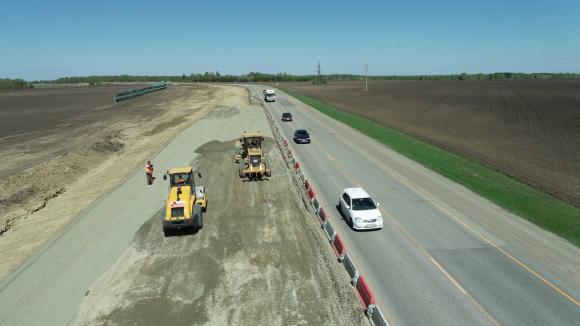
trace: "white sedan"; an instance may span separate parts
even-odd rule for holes
[[[378,208],[378,204],[375,204],[366,191],[361,188],[348,188],[343,190],[342,194],[339,198],[339,207],[344,216],[352,225],[353,229],[357,230],[364,229],[381,229],[383,226],[383,218]]]

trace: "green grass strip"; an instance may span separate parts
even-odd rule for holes
[[[317,100],[288,90],[284,91],[306,104],[331,117],[350,126],[366,135],[375,139],[407,157],[440,174],[462,185],[476,193],[500,206],[561,237],[580,247],[580,209],[555,198],[548,194],[535,189],[511,177],[463,157],[416,139],[396,130],[371,121],[358,115],[346,112],[326,103]]]

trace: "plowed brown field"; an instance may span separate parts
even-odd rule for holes
[[[524,81],[374,81],[369,83],[369,91],[364,92],[362,82],[337,82],[322,86],[305,83],[286,83],[279,86],[323,101],[349,112],[355,113],[428,142],[470,158],[518,179],[580,208],[580,80],[529,80]]]

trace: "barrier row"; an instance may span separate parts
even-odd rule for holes
[[[300,162],[296,160],[293,154],[292,149],[287,139],[285,139],[268,109],[264,109],[265,113],[276,140],[277,145],[284,155],[289,168],[293,169],[298,179],[301,183],[317,218],[337,258],[338,262],[343,264],[351,279],[351,284],[355,287],[358,298],[366,315],[374,325],[388,325],[387,319],[376,305],[374,296],[363,276],[360,275],[356,267],[348,253],[347,249],[340,236],[333,227],[328,215],[316,197],[316,193],[311,184],[306,178],[302,170]]]
[[[167,88],[167,84],[163,82],[161,83],[155,83],[148,87],[138,89],[134,89],[124,92],[117,93],[113,96],[114,104],[119,102],[124,101],[140,96],[157,91],[163,90]]]

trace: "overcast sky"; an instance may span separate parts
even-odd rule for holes
[[[362,73],[365,64],[369,64],[370,74],[435,74],[507,71],[536,72],[580,72],[580,1],[521,1],[517,0],[489,1],[275,1],[4,1],[0,9],[0,77],[22,78],[27,80],[50,79],[65,76],[119,74],[177,75],[216,70],[223,74],[242,74],[252,71],[274,73],[311,74],[319,59],[324,73]]]

